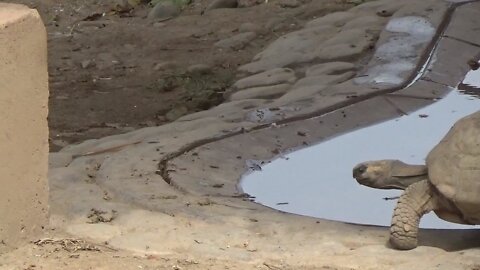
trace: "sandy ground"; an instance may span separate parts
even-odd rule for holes
[[[197,41],[187,47],[184,35],[175,39],[183,51],[169,50],[163,56],[174,58],[184,69],[199,62],[190,53],[202,54],[202,62],[220,69],[214,57],[222,57],[220,63],[234,63],[230,70],[235,75],[222,94],[223,103],[208,110],[182,116],[172,123],[67,146],[50,157],[51,223],[42,240],[1,255],[0,267],[8,269],[345,269],[480,269],[479,231],[421,230],[418,249],[401,253],[387,246],[388,228],[361,226],[286,214],[253,203],[237,187],[238,178],[247,170],[246,160],[269,160],[286,151],[321,141],[334,135],[410,112],[441,97],[460,81],[469,67],[465,63],[479,52],[475,25],[480,11],[478,3],[456,7],[447,2],[434,0],[401,2],[382,0],[356,5],[333,1],[306,1],[294,8],[285,8],[273,1],[249,8],[213,11],[197,15],[207,3],[198,3],[179,17],[156,26],[163,30],[156,30],[140,16],[125,18],[110,15],[113,22],[110,30],[95,29],[91,34],[125,36],[122,31],[110,31],[117,25],[138,35],[153,36],[153,31],[171,31],[189,36],[203,29],[201,21],[205,20],[218,37],[206,41],[208,50],[199,52],[189,46],[200,46]],[[62,65],[64,57],[76,57],[76,70],[62,70],[65,75],[52,75],[51,128],[56,140],[72,141],[122,132],[119,128],[90,128],[90,124],[101,119],[135,127],[150,117],[124,110],[133,99],[142,98],[146,108],[151,105],[150,96],[139,95],[133,98],[116,93],[124,105],[104,111],[93,109],[91,114],[77,114],[100,95],[93,91],[90,82],[79,83],[71,78],[82,75],[103,76],[97,62],[92,70],[79,67],[77,63],[104,51],[86,52],[107,45],[104,39],[84,37],[83,44],[97,40],[96,46],[72,51],[66,23],[58,38],[57,51],[50,49],[52,70]],[[214,42],[243,34],[231,31],[243,22],[265,22],[282,13],[288,22],[279,31],[261,35],[240,51],[216,52]],[[161,58],[146,57],[168,42],[160,38],[155,45],[144,40],[142,49],[133,49],[119,41],[115,53],[130,55],[139,68],[137,76],[125,76],[100,83],[105,91],[114,91],[116,83],[131,84],[150,81],[144,77]],[[61,4],[52,2],[40,7],[43,13]],[[80,87],[76,91],[56,82],[65,76],[65,83]],[[90,14],[71,7],[68,14],[78,12],[80,17]],[[139,34],[136,22],[151,27]],[[196,29],[184,27],[189,18],[195,22]],[[77,124],[86,130],[72,132]],[[434,61],[427,57],[434,48]],[[178,99],[180,91],[181,87],[173,91]],[[348,9],[324,17],[320,15]],[[171,92],[157,95],[165,99]],[[141,36],[127,42],[142,41]],[[80,95],[78,102],[69,97]],[[137,14],[147,14],[140,7]],[[49,46],[56,46],[54,37]],[[222,32],[220,26],[230,30]]]

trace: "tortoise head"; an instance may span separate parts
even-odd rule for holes
[[[376,161],[369,161],[358,164],[353,169],[353,176],[359,184],[373,188],[384,189],[404,189],[413,183],[426,179],[427,169],[425,165],[412,165],[406,164],[398,160],[380,160]]]

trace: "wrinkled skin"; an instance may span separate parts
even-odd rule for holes
[[[404,190],[413,183],[428,179],[427,178],[427,168],[423,165],[412,165],[406,164],[398,160],[381,160],[377,161],[369,161],[361,163],[354,167],[353,172],[353,176],[359,184],[370,187],[380,189],[399,189]]]

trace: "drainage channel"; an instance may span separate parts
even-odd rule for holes
[[[245,176],[241,182],[242,190],[255,197],[258,203],[287,212],[345,222],[389,226],[396,200],[385,200],[382,198],[398,196],[400,191],[377,190],[361,186],[353,179],[351,169],[356,164],[363,161],[382,159],[399,159],[410,164],[424,164],[424,159],[427,154],[440,140],[457,120],[480,109],[480,71],[470,71],[459,86],[442,99],[435,103],[410,114],[388,121],[339,136],[314,146],[291,153],[264,166],[261,170]],[[424,228],[471,228],[473,227],[446,222],[438,218],[432,213],[422,219],[420,226]]]

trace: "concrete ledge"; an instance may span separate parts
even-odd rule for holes
[[[48,87],[46,33],[43,23],[36,11],[20,5],[0,4],[0,128],[0,187],[0,251],[17,247],[21,244],[40,232],[47,223],[48,203],[48,184],[47,180],[48,158],[48,127],[47,123],[48,103]]]

